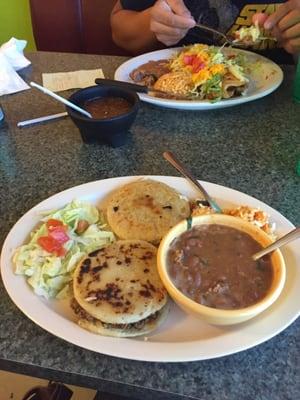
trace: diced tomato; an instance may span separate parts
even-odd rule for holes
[[[54,219],[49,219],[46,224],[48,231],[48,235],[38,238],[37,243],[45,250],[50,253],[54,253],[58,256],[63,256],[66,254],[66,250],[64,249],[63,244],[69,240],[69,237],[66,232],[67,227],[63,223],[62,221]]]
[[[49,219],[46,224],[47,227],[49,231],[50,231],[55,228],[59,226],[64,226],[63,222],[59,220],[55,219]]]
[[[58,226],[56,227],[51,229],[51,231],[49,231],[49,235],[48,236],[56,240],[59,244],[63,244],[69,240],[69,236],[66,234],[65,229],[63,226]]]
[[[183,61],[185,65],[192,65],[193,61],[197,56],[195,55],[186,55],[183,57]]]
[[[205,67],[205,63],[203,61],[200,57],[197,57],[193,60],[192,65],[192,72],[195,73],[199,72],[199,71]]]
[[[50,253],[53,253],[59,251],[62,246],[58,241],[53,238],[49,236],[42,236],[37,239],[37,242],[42,248]]]
[[[65,255],[67,251],[62,245],[56,252],[55,252],[57,256],[61,257],[65,256]]]
[[[39,238],[38,238],[37,242],[43,249],[50,253],[53,253],[57,255],[58,256],[63,256],[66,254],[66,250],[63,247],[61,243],[60,243],[52,237],[48,236],[43,236]]]

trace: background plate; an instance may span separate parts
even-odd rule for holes
[[[283,73],[280,67],[272,61],[260,55],[245,50],[226,48],[225,51],[229,54],[242,54],[246,56],[250,62],[259,62],[258,67],[250,76],[252,84],[247,94],[230,99],[225,99],[215,103],[207,101],[195,101],[162,99],[144,94],[138,94],[142,101],[163,107],[187,110],[205,110],[223,108],[241,104],[261,98],[269,94],[278,88],[283,79]],[[129,74],[137,67],[151,60],[169,59],[181,48],[168,49],[160,50],[148,53],[132,58],[121,65],[115,72],[115,80],[132,82]]]
[[[112,338],[97,335],[80,328],[75,322],[68,302],[56,301],[48,301],[35,295],[23,277],[14,275],[12,261],[13,250],[27,240],[29,232],[36,226],[40,218],[39,212],[63,206],[75,198],[79,198],[101,206],[104,199],[111,191],[124,184],[137,179],[139,177],[121,177],[87,183],[64,191],[55,195],[40,203],[25,214],[14,226],[9,233],[4,243],[1,256],[1,274],[6,289],[13,302],[34,322],[49,332],[71,343],[93,351],[113,356],[137,360],[167,362],[177,362],[210,359],[238,352],[250,348],[267,340],[279,333],[294,321],[300,313],[299,293],[300,289],[300,248],[298,244],[294,243],[285,246],[282,252],[286,261],[287,269],[287,277],[284,289],[278,300],[266,311],[259,316],[245,323],[231,327],[218,327],[212,326],[185,314],[174,304],[166,322],[157,330],[148,336],[147,341],[143,338],[135,339]],[[260,207],[268,213],[277,226],[276,230],[280,236],[292,229],[293,225],[279,213],[265,204],[247,195],[229,188],[206,182],[202,182],[206,189],[218,202],[222,206],[228,206],[244,204],[255,207]],[[148,178],[159,180],[173,187],[190,198],[196,198],[197,194],[185,179],[176,177],[150,176]]]

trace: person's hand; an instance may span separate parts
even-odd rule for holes
[[[157,40],[168,46],[178,43],[186,34],[188,30],[195,26],[195,22],[182,0],[157,0],[151,11],[150,29],[156,36]]]
[[[257,21],[259,25],[264,27],[267,30],[271,31],[272,35],[277,38],[278,41],[286,51],[292,54],[296,55],[300,53],[300,0],[289,0],[282,4],[278,8],[274,13],[269,16],[262,13],[258,13],[253,16],[253,22]]]

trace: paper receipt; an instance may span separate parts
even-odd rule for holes
[[[91,70],[82,70],[69,72],[53,73],[43,73],[42,76],[43,82],[43,86],[52,91],[57,92],[75,88],[85,88],[89,86],[95,86],[95,78],[104,78],[104,75],[102,69],[95,69]]]

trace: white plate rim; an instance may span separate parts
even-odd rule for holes
[[[156,98],[143,93],[137,93],[142,101],[158,106],[186,110],[209,110],[221,108],[225,108],[242,104],[259,99],[268,95],[277,89],[281,84],[283,80],[283,71],[276,63],[261,55],[247,50],[239,49],[234,48],[233,51],[248,55],[249,55],[267,63],[270,63],[276,71],[277,79],[274,85],[265,90],[254,93],[248,96],[247,95],[229,99],[225,99],[215,103],[207,101],[197,101],[175,100]],[[183,48],[181,47],[165,49],[150,52],[131,58],[120,65],[115,72],[114,79],[117,80],[130,82],[130,79],[125,79],[125,75],[129,76],[126,71],[131,71],[138,65],[140,65],[148,61],[153,60],[168,58],[173,54]]]
[[[133,180],[144,178],[155,179],[166,183],[174,187],[180,186],[190,193],[195,193],[184,178],[164,176],[147,176],[143,175],[112,178],[89,182],[60,192],[39,203],[22,216],[11,229],[4,242],[1,255],[1,274],[4,285],[11,299],[22,312],[35,323],[48,332],[66,341],[92,351],[112,356],[140,361],[159,362],[178,362],[197,361],[216,358],[236,353],[251,348],[268,340],[278,334],[295,321],[300,314],[300,304],[296,309],[290,310],[282,317],[276,327],[272,328],[264,326],[269,332],[261,336],[247,333],[247,326],[253,324],[256,319],[250,321],[244,324],[243,328],[222,332],[221,338],[211,338],[203,340],[180,342],[161,342],[127,339],[111,338],[95,335],[82,329],[72,321],[65,318],[51,309],[29,289],[23,277],[17,277],[13,274],[11,259],[12,251],[11,244],[15,235],[23,226],[23,222],[28,218],[37,218],[38,211],[49,209],[49,203],[53,202],[60,206],[76,197],[84,198],[91,189],[97,190],[102,186],[106,189],[111,186],[116,187]],[[248,195],[230,188],[208,182],[200,181],[215,198],[217,193],[234,198],[242,197],[250,205],[261,207],[269,213],[277,216],[281,222],[280,235],[295,227],[285,217],[264,203]],[[299,259],[300,251],[294,244],[288,244],[289,251]],[[16,278],[21,282],[22,292],[14,290]],[[272,307],[282,307],[281,297]],[[300,279],[298,274],[298,282],[300,286]],[[298,294],[299,289],[294,288]],[[74,195],[81,192],[80,196]],[[272,317],[272,312],[267,318]],[[296,271],[300,268],[296,266]]]

